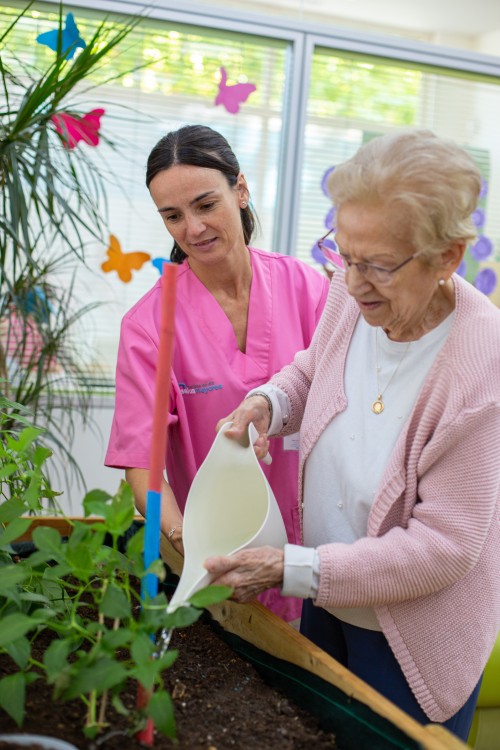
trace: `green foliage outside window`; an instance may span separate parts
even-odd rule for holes
[[[320,49],[315,52],[312,69],[309,106],[308,110],[311,117],[324,117],[361,122],[382,123],[387,126],[410,126],[415,124],[422,76],[420,71],[375,59],[351,55],[341,55],[332,50]]]

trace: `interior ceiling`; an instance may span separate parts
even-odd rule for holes
[[[304,19],[325,15],[347,22],[350,20],[364,25],[371,24],[378,26],[396,28],[428,34],[451,34],[469,36],[475,36],[494,31],[500,30],[500,0],[424,0],[253,0],[252,5],[254,10],[259,5],[273,5]]]
[[[500,0],[429,0],[345,0],[341,2],[329,0],[320,0],[321,4],[329,7],[330,12],[334,12],[341,16],[364,22],[369,22],[432,33],[448,33],[464,35],[478,35],[500,29]]]

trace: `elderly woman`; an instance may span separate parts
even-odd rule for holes
[[[191,483],[212,445],[216,424],[251,388],[260,385],[309,344],[327,298],[330,283],[316,271],[291,256],[263,251],[251,246],[256,220],[250,204],[249,188],[231,146],[221,134],[203,125],[187,125],[162,137],[152,150],[147,163],[146,183],[167,230],[173,240],[171,260],[180,264],[177,277],[176,332],[170,403],[168,454],[165,459],[167,476],[162,493],[161,529],[178,551],[182,552],[182,515]],[[152,429],[154,390],[159,338],[161,280],[126,314],[122,322],[116,377],[116,404],[106,464],[125,469],[140,513],[145,513]],[[273,453],[273,464],[264,468],[281,510],[290,542],[300,542],[299,514],[297,508],[298,451],[289,449],[289,441],[278,440]],[[301,600],[280,597],[280,590],[266,591],[260,600],[287,621],[300,617]]]
[[[284,550],[263,548],[205,561],[216,582],[234,587],[234,599],[246,602],[267,586],[281,586],[283,593],[304,598],[302,632],[420,722],[440,722],[463,739],[467,737],[484,668],[498,632],[500,620],[500,535],[499,512],[500,472],[500,311],[455,272],[474,233],[470,218],[480,193],[480,175],[471,158],[459,147],[420,129],[384,135],[362,146],[353,158],[336,168],[329,180],[329,190],[338,213],[335,239],[346,270],[335,273],[325,310],[311,345],[235,410],[230,435],[237,439],[253,420],[260,434],[256,445],[259,457],[267,452],[267,435],[282,435],[301,429],[300,506],[303,511],[303,547],[288,544]]]

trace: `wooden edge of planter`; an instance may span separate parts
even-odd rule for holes
[[[72,532],[74,520],[84,523],[92,523],[99,520],[100,516],[82,517],[40,516],[33,516],[31,524],[25,533],[17,538],[15,542],[20,542],[31,541],[33,532],[38,526],[48,526],[57,530],[63,536],[69,536]],[[133,520],[140,521],[144,521],[143,516],[135,516]]]
[[[229,601],[207,608],[215,620],[227,631],[240,637],[252,645],[273,656],[288,662],[313,674],[336,687],[349,696],[359,701],[403,731],[407,736],[420,743],[424,750],[466,750],[467,746],[442,726],[435,724],[421,725],[415,720],[338,662],[306,638],[290,625],[259,603],[241,604]],[[181,575],[183,559],[163,536],[161,542],[161,557],[175,575]]]

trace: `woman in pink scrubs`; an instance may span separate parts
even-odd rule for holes
[[[163,137],[153,149],[148,159],[146,183],[174,244],[170,259],[179,264],[177,287],[175,348],[173,361],[166,474],[162,494],[162,530],[176,549],[182,552],[182,515],[191,483],[215,439],[217,422],[252,389],[264,383],[299,351],[308,347],[325,302],[330,283],[320,273],[291,256],[266,252],[249,246],[256,221],[249,204],[249,191],[235,155],[224,137],[206,126],[186,126]],[[123,318],[116,374],[116,405],[105,465],[125,469],[140,512],[145,514],[159,335],[161,279]],[[290,543],[300,543],[297,491],[298,459],[295,440],[276,441],[270,466],[262,466],[280,506]],[[288,621],[300,617],[301,601],[281,597],[277,588],[260,595],[260,601]]]

